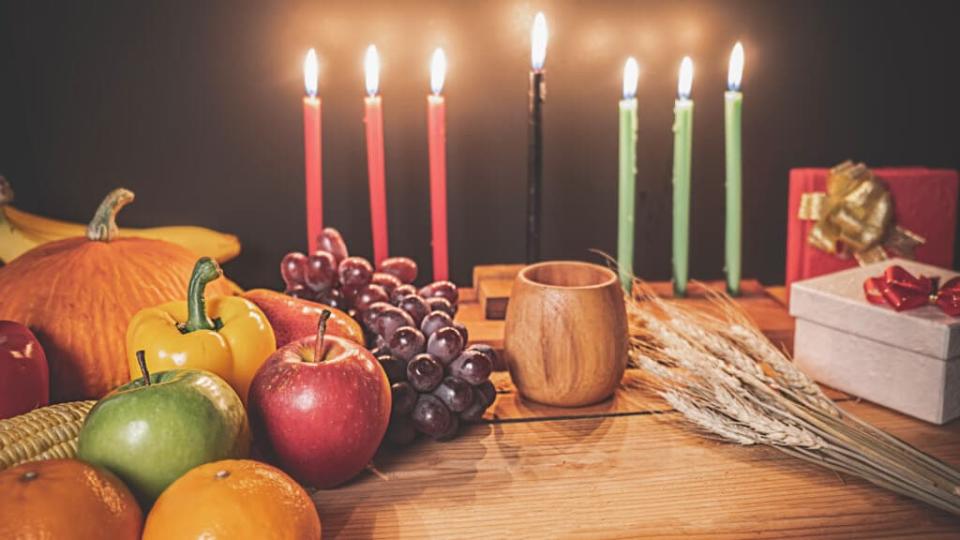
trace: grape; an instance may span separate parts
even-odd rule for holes
[[[418,327],[430,311],[425,301],[417,295],[410,295],[400,300],[398,306],[409,314],[414,320]]]
[[[337,265],[334,256],[327,252],[323,251],[318,251],[306,259],[305,274],[305,284],[315,291],[324,291],[334,286],[337,279]]]
[[[363,287],[349,286],[340,286],[340,291],[346,306],[352,307],[360,290]]]
[[[473,423],[481,420],[487,408],[484,404],[484,398],[478,392],[474,392],[474,399],[473,403],[459,415],[460,419],[464,421]]]
[[[490,361],[492,368],[496,369],[499,364],[499,360],[498,355],[495,349],[491,345],[481,343],[477,343],[470,346],[469,349],[474,350],[480,352],[486,356]]]
[[[317,239],[318,249],[330,253],[335,258],[337,265],[349,256],[347,247],[340,233],[334,228],[327,227],[323,229]]]
[[[423,334],[416,328],[412,326],[405,326],[396,329],[388,341],[388,346],[393,355],[404,360],[409,360],[418,354],[423,353],[426,340]]]
[[[428,314],[422,321],[420,325],[420,328],[424,335],[428,338],[435,332],[441,328],[452,327],[453,321],[451,317],[447,313],[440,311],[435,311]]]
[[[392,414],[395,418],[409,414],[413,409],[418,398],[418,393],[407,381],[393,383],[391,387],[392,397]]]
[[[385,302],[374,302],[368,306],[366,310],[361,315],[362,323],[368,328],[372,328],[376,319],[383,310],[387,308],[394,307]]]
[[[430,392],[439,385],[444,376],[444,370],[442,365],[436,360],[428,354],[419,354],[410,361],[407,365],[407,379],[414,388],[420,392]]]
[[[441,311],[446,313],[452,317],[456,314],[456,310],[450,302],[444,298],[436,297],[431,298],[426,298],[425,300],[431,312],[436,311]]]
[[[404,284],[409,284],[416,280],[418,269],[416,262],[409,258],[405,257],[392,257],[382,261],[378,266],[378,271],[395,276]]]
[[[483,397],[485,407],[488,407],[493,404],[496,398],[496,389],[492,382],[488,380],[479,385],[474,388],[475,393]]]
[[[377,357],[377,359],[387,376],[389,381],[392,383],[403,381],[405,378],[407,365],[405,361],[397,357],[390,355],[384,355]]]
[[[493,404],[496,396],[495,388],[490,381],[485,381],[484,383],[473,388],[474,400],[472,404],[460,414],[460,419],[467,422],[477,422],[481,420],[485,411]]]
[[[411,316],[404,311],[394,306],[389,306],[382,309],[382,310],[373,322],[372,330],[378,335],[388,341],[398,328],[405,326],[414,326],[414,322]]]
[[[404,298],[408,296],[417,294],[417,289],[412,285],[408,284],[404,284],[392,290],[390,299],[391,303],[397,305]]]
[[[444,365],[450,364],[453,360],[457,358],[463,350],[463,342],[460,333],[453,327],[441,328],[430,335],[427,344],[427,353],[431,355]]]
[[[454,322],[453,326],[461,335],[463,344],[467,344],[469,340],[469,335],[467,327],[463,323],[459,322]]]
[[[372,275],[371,282],[383,287],[389,295],[398,287],[402,285],[399,279],[392,275],[380,272],[376,272]]]
[[[462,412],[474,402],[473,387],[467,382],[460,378],[451,376],[447,376],[437,388],[432,392],[434,396],[438,397],[452,412]]]
[[[389,296],[382,286],[371,283],[358,290],[352,304],[356,310],[362,314],[374,303],[384,303],[388,300]]]
[[[449,373],[454,376],[459,377],[470,384],[475,386],[487,381],[492,371],[492,364],[487,356],[480,351],[473,349],[467,349],[449,365]]]
[[[415,440],[417,433],[412,420],[408,418],[398,418],[391,420],[384,438],[392,444],[396,446],[405,446],[410,444]]]
[[[411,418],[417,430],[423,433],[434,437],[438,437],[448,433],[452,421],[453,415],[443,402],[434,396],[427,394],[420,395],[412,413]]]
[[[347,257],[340,262],[339,269],[339,276],[341,284],[345,287],[361,287],[368,284],[372,280],[373,269],[371,265],[367,260],[360,257]]]
[[[390,356],[391,354],[389,350],[386,346],[382,346],[378,347],[371,348],[371,352],[378,360],[382,356]]]
[[[451,415],[451,421],[446,432],[440,435],[435,437],[435,440],[441,441],[445,441],[452,440],[457,434],[459,430],[459,417],[456,415]]]
[[[307,257],[302,253],[296,252],[292,252],[285,255],[282,259],[280,268],[281,272],[281,276],[287,288],[290,289],[296,286],[304,283],[305,268]]]
[[[419,294],[425,298],[432,298],[437,297],[444,298],[449,301],[452,306],[457,306],[459,294],[456,285],[449,281],[437,281],[426,286],[420,289]]]
[[[331,288],[322,292],[316,297],[316,301],[336,309],[342,309],[346,308],[346,302],[340,289],[335,288]]]

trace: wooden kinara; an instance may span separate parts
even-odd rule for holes
[[[597,405],[573,409],[549,407],[526,401],[517,394],[504,370],[493,374],[499,396],[482,423],[462,428],[460,436],[446,443],[422,438],[408,448],[381,452],[369,471],[341,488],[313,493],[323,524],[324,536],[330,538],[786,538],[960,538],[960,519],[854,478],[837,474],[764,447],[741,447],[704,438],[676,424],[677,414],[645,387],[638,373],[629,369],[613,398]],[[939,428],[827,388],[828,392],[843,408],[947,462],[960,467],[960,421]],[[510,267],[478,267],[476,288],[463,288],[458,319],[467,325],[471,340],[502,346],[503,321],[487,317],[487,310],[509,300]],[[790,348],[794,325],[784,305],[784,288],[767,288],[748,280],[738,301],[771,339]],[[671,286],[659,282],[654,288],[668,296]],[[693,293],[687,302],[707,302]]]

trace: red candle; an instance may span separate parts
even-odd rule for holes
[[[317,91],[318,65],[315,50],[311,48],[307,53],[304,63],[304,80],[306,92],[303,103],[304,146],[305,165],[307,228],[309,254],[315,252],[317,248],[317,239],[323,227],[322,208],[321,135],[320,127],[321,123],[320,99],[316,97]]]
[[[430,177],[432,240],[434,281],[448,280],[448,257],[446,191],[446,161],[445,100],[441,94],[446,70],[446,58],[442,49],[437,48],[434,53],[431,64],[431,84],[432,94],[428,96],[428,132]]]
[[[379,80],[379,58],[375,45],[370,45],[367,50],[365,61],[366,87],[368,95],[365,99],[365,125],[371,212],[371,222],[373,239],[374,263],[378,264],[388,257],[388,233],[386,199],[384,151],[383,133],[382,100],[378,94]]]

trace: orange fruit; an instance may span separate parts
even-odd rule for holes
[[[117,477],[107,471],[78,460],[58,459],[26,463],[0,472],[0,539],[39,539],[78,540],[107,538],[120,540],[141,538],[142,512],[131,492]]]
[[[143,540],[216,539],[244,540],[291,539],[308,540],[321,538],[321,524],[315,507],[306,491],[290,477],[275,467],[252,460],[223,460],[198,466],[185,474],[168,487],[157,500],[147,518],[143,536]]]

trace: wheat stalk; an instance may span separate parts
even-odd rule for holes
[[[806,374],[799,370],[786,353],[772,344],[731,298],[720,292],[707,292],[714,309],[702,311],[682,302],[665,302],[640,280],[634,280],[634,290],[627,298],[631,365],[642,370],[648,383],[690,425],[708,436],[745,446],[768,445],[792,456],[842,473],[860,477],[876,485],[916,499],[960,516],[960,471],[840,409]]]

